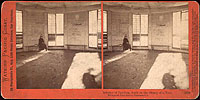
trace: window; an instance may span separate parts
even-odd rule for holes
[[[182,11],[181,14],[182,14],[181,17],[181,21],[182,29],[181,34],[182,32],[181,37],[181,48],[184,49],[188,49],[188,30],[189,32],[188,27],[189,29],[188,22],[188,11]]]
[[[186,49],[188,49],[188,11],[186,10],[184,11],[174,12],[173,15],[173,48]]]
[[[98,25],[97,16],[98,18],[97,14],[97,10],[92,10],[94,11],[89,11],[89,47],[95,47],[93,48],[97,47],[97,32],[98,26],[97,28]]]
[[[63,25],[64,27],[64,14],[48,14],[48,46],[64,46],[64,30]]]
[[[98,48],[96,47],[101,48],[101,9],[96,10],[90,11],[89,12],[89,47]],[[105,11],[103,11],[103,17],[104,15],[103,22],[103,26],[104,24],[103,30],[104,34],[103,35],[103,39],[104,43],[103,45],[105,49],[107,46],[107,12]]]
[[[134,15],[133,13],[133,46],[148,46],[148,15]]]
[[[107,34],[108,33],[107,28],[107,11],[103,11],[103,48],[107,48],[108,47]]]
[[[22,49],[23,47],[23,37],[22,24],[22,11],[18,11],[17,9],[16,14],[16,49]]]

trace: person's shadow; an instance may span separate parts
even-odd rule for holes
[[[85,88],[88,89],[95,89],[99,88],[96,81],[95,80],[95,76],[91,74],[90,74],[92,70],[93,70],[95,69],[92,68],[88,69],[88,72],[83,74],[83,81],[82,79],[84,86],[85,84]]]

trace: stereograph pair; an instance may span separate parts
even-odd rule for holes
[[[102,2],[46,2],[16,2],[16,71],[17,89],[103,89],[184,89],[188,89],[189,87],[188,63],[189,59],[188,55],[189,45],[188,35],[189,31],[188,8],[188,2]]]

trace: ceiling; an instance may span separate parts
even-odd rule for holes
[[[188,2],[162,2],[156,1],[154,2],[105,2],[103,3],[104,5],[113,6],[121,6],[133,8],[161,8],[172,7],[183,6],[188,5]],[[18,4],[26,6],[37,6],[49,8],[62,7],[71,7],[78,6],[76,7],[83,6],[100,5],[101,3],[102,2],[18,2]]]
[[[18,2],[18,4],[25,6],[37,6],[49,8],[53,8],[64,7],[68,7],[81,6],[85,6],[98,5],[99,4],[100,6],[101,2]]]
[[[122,6],[134,8],[163,8],[172,7],[183,6],[188,5],[188,2],[162,2],[157,1],[153,2],[104,2],[105,5],[114,6]]]

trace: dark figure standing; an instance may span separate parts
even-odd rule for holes
[[[131,45],[130,45],[126,35],[125,34],[123,41],[123,50],[128,50],[129,48],[131,52]]]
[[[39,48],[39,51],[46,49],[47,52],[47,49],[46,44],[45,44],[43,39],[42,36],[40,36],[39,41],[39,46],[38,44]]]

